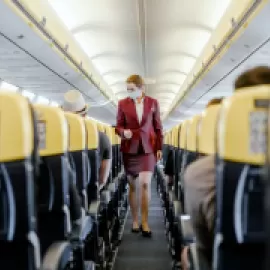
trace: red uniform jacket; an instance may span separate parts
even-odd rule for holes
[[[145,153],[156,153],[157,151],[162,149],[163,139],[162,125],[161,123],[159,105],[156,99],[146,96],[144,98],[144,106],[142,119],[140,124],[137,116],[136,109],[134,101],[130,98],[126,98],[119,101],[118,108],[117,120],[116,129],[117,134],[122,138],[121,145],[121,151],[124,153],[136,154],[138,151],[140,141],[142,142],[142,146]],[[122,132],[126,129],[130,129],[132,131],[133,135],[131,139],[125,139]]]

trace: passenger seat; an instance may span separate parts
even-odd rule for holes
[[[216,229],[214,253],[214,269],[221,270],[234,270],[243,269],[248,270],[263,269],[264,265],[265,251],[264,204],[264,183],[262,166],[265,164],[266,156],[266,133],[268,125],[268,117],[270,90],[269,86],[261,86],[238,92],[224,101],[220,115],[220,122],[218,126],[217,147],[217,172],[216,184],[217,198]]]
[[[39,270],[41,265],[40,252],[40,245],[37,233],[36,199],[35,194],[36,169],[38,165],[37,152],[37,143],[36,130],[33,110],[27,99],[17,94],[1,91],[0,94],[0,190],[0,264],[2,269]]]
[[[52,261],[55,255],[62,249],[60,259],[62,264],[67,266],[72,258],[72,249],[68,239],[71,232],[70,213],[69,191],[68,187],[69,177],[68,171],[69,165],[67,154],[67,127],[65,118],[61,109],[44,105],[35,105],[34,107],[37,118],[38,143],[38,148],[40,156],[39,172],[40,172],[37,182],[38,190],[38,231],[41,243],[41,253],[44,257],[44,264],[52,266]]]

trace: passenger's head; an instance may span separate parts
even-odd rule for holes
[[[129,96],[133,99],[140,98],[144,93],[144,82],[141,76],[136,74],[128,77],[126,81],[127,85],[127,90],[129,94]]]
[[[62,109],[65,111],[70,112],[83,116],[83,117],[87,115],[88,109],[88,107],[83,96],[82,95],[78,90],[71,90],[67,92],[66,92],[64,96],[64,100],[63,102]]]
[[[235,89],[236,91],[242,89],[242,88],[258,86],[258,85],[262,85],[267,84],[265,85],[270,85],[270,67],[264,66],[259,66],[248,70],[243,73],[236,79],[235,84]]]
[[[221,103],[224,98],[222,97],[218,97],[220,98],[214,98],[211,100],[210,100],[206,106],[206,108],[208,108],[213,105],[217,105]]]

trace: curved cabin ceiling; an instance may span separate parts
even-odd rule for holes
[[[260,26],[269,24],[270,1],[266,0],[224,0],[220,1],[212,0],[78,0],[44,0],[40,1],[26,0],[15,1],[3,0],[0,4],[1,21],[0,26],[0,90],[18,91],[34,102],[54,105],[61,104],[65,92],[72,88],[79,89],[89,104],[91,117],[111,124],[115,124],[116,106],[117,101],[126,96],[125,79],[132,73],[140,73],[146,80],[148,94],[158,99],[161,107],[164,129],[168,129],[187,118],[202,111],[209,99],[218,96],[229,96],[232,92],[232,83],[239,72],[255,65],[269,65],[270,39],[268,28]]]
[[[51,5],[81,47],[86,53],[93,64],[113,92],[117,100],[126,97],[125,80],[128,75],[135,73],[142,74],[145,78],[149,78],[150,83],[147,87],[147,93],[159,100],[163,116],[169,111],[174,100],[179,93],[187,77],[190,73],[231,1],[227,0],[218,1],[214,0],[169,0],[124,0],[48,0]]]

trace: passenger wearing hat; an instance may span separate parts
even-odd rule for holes
[[[111,167],[112,151],[112,147],[110,141],[108,137],[105,133],[101,132],[98,132],[99,136],[99,153],[100,157],[99,172],[99,190],[101,190],[107,182],[109,175]],[[62,107],[64,111],[74,112],[72,113],[78,114],[84,117],[87,115],[89,109],[82,94],[77,90],[71,90],[67,92],[66,92],[64,96],[64,101]]]
[[[86,116],[86,115],[88,111],[88,106],[85,101],[85,100],[82,95],[78,90],[71,90],[67,92],[66,92],[64,96],[64,100],[63,102],[62,109],[65,111],[70,112],[81,115],[82,116]]]

